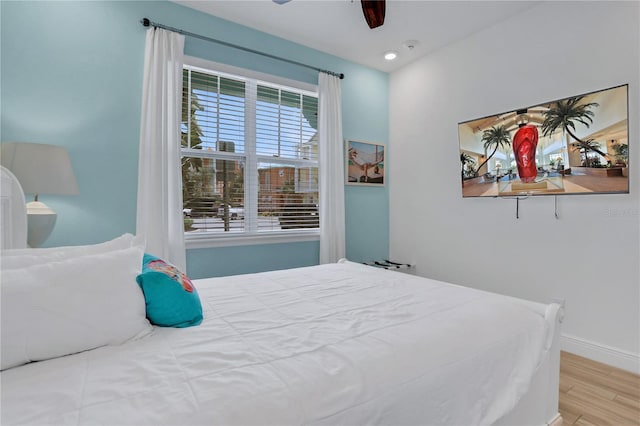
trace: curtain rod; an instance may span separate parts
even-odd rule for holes
[[[198,34],[150,21],[148,18],[144,18],[140,21],[143,26],[147,27],[151,26],[167,30],[188,36],[215,43],[247,52],[263,56],[292,64],[325,73],[343,79],[345,74],[322,69],[317,67],[266,53],[240,46],[223,41],[211,38]]]

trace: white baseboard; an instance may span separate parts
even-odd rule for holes
[[[632,372],[636,374],[640,374],[640,354],[629,352],[616,348],[590,341],[570,335],[561,334],[561,349],[565,351],[622,369]]]

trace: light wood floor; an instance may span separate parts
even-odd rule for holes
[[[563,425],[598,426],[640,426],[640,376],[629,372],[565,352],[561,352],[559,411],[563,418]]]

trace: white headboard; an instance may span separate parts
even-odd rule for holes
[[[0,165],[0,178],[1,182],[0,201],[0,248],[4,249],[15,248],[27,248],[27,226],[26,203],[24,193],[20,184],[16,177],[9,170]]]

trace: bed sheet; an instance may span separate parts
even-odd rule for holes
[[[551,327],[542,309],[533,309],[510,298],[411,275],[346,262],[290,270],[199,280],[195,280],[203,305],[205,319],[200,326],[185,329],[155,328],[152,334],[139,340],[11,369],[1,372],[1,424],[210,425],[291,424],[327,425],[396,424],[482,425],[494,422],[514,407],[527,388],[546,350]]]

